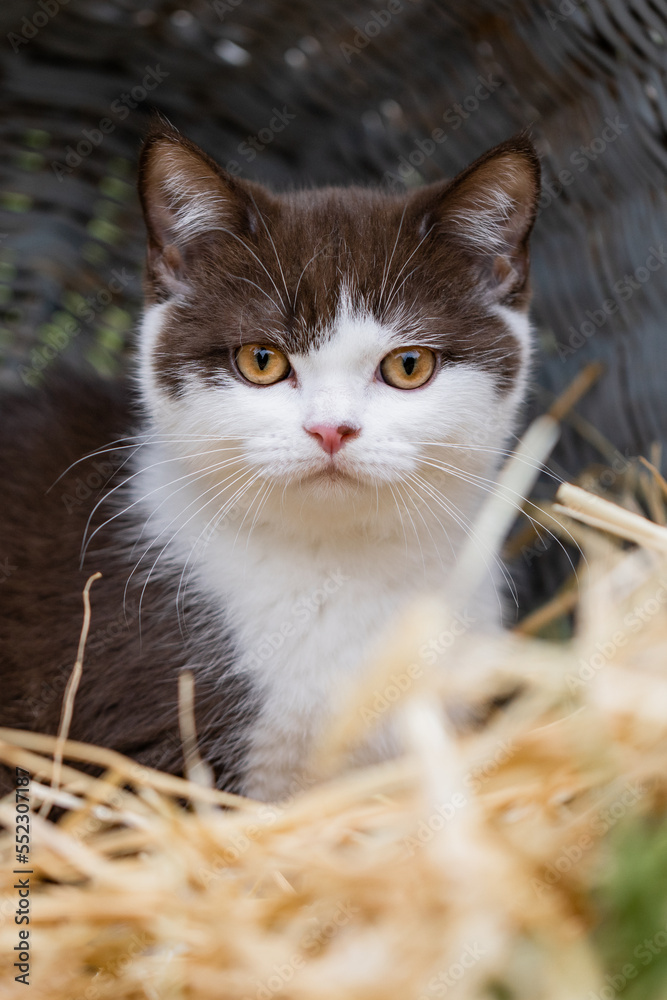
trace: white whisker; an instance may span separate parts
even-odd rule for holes
[[[266,222],[263,214],[259,208],[253,195],[251,193],[251,199],[263,225],[272,247],[278,266],[285,290],[288,303],[290,300],[289,291],[282,266],[273,237]],[[292,308],[294,307],[294,303],[292,303]]]
[[[192,506],[219,486],[224,487],[206,502],[205,506],[212,502],[225,491],[224,485],[232,478],[232,485],[247,472],[245,470],[237,475],[234,473],[205,491],[192,501],[169,522],[151,542],[135,565],[129,576],[125,586],[125,595],[132,578],[145,557],[174,522]],[[153,563],[142,588],[139,606],[139,620],[141,617],[141,608],[147,586],[160,558],[183,529],[200,513],[203,508],[199,507],[184,523],[180,525],[161,549]]]
[[[435,513],[430,505],[423,497],[417,484],[410,482],[406,475],[401,480],[404,484],[412,493],[416,493],[423,504],[433,519],[436,521],[443,532],[448,543],[453,557],[455,556],[455,550],[446,527]],[[419,514],[432,541],[434,550],[437,553],[441,568],[444,570],[444,566],[440,547],[434,538],[429,525],[420,508],[419,504],[415,502],[415,509]]]
[[[180,575],[176,598],[177,611],[179,618],[179,626],[184,629],[185,623],[181,615],[181,604],[184,608],[185,596],[190,579],[195,569],[198,556],[192,557],[197,551],[200,539],[205,538],[205,548],[218,529],[220,523],[243,497],[257,480],[261,478],[261,472],[256,472],[248,482],[242,484],[223,505],[206,523],[191,546]],[[190,564],[190,570],[184,584],[184,576]],[[177,531],[167,544],[171,544],[178,533]],[[221,494],[217,494],[205,506],[217,498]],[[203,508],[200,508],[193,517],[200,513]],[[231,485],[239,480],[235,479]]]
[[[233,446],[214,449],[183,456],[179,455],[153,463],[136,471],[130,476],[106,492],[93,508],[86,523],[82,545],[81,558],[83,562],[89,543],[97,533],[110,522],[123,514],[140,502],[136,500],[122,511],[116,514],[93,531],[89,539],[87,536],[91,521],[99,507],[105,502],[116,492],[129,484],[133,480],[154,468],[174,462],[183,461],[200,457],[222,451],[234,450]],[[189,478],[198,473],[205,473],[221,467],[218,462],[204,469],[197,469],[164,485],[168,486]],[[144,500],[165,487],[162,484],[140,499]]]
[[[318,251],[312,255],[303,268],[298,279],[294,294],[293,305],[294,311],[296,309],[298,293],[302,279],[309,265],[326,249],[332,245],[328,243]]]
[[[487,554],[479,546],[479,540],[473,524],[457,506],[451,500],[447,500],[435,486],[416,473],[412,473],[410,477],[422,486],[435,502],[445,510],[455,523],[461,527],[465,535],[474,541],[487,569],[490,579],[494,579],[492,571],[487,558]],[[503,577],[516,604],[517,598],[513,582],[497,553],[491,552],[492,559]],[[502,613],[502,603],[496,589],[496,596]]]
[[[382,278],[378,300],[381,307],[386,284],[400,236],[407,208],[407,201],[403,208],[399,225],[392,251],[390,256],[383,269]]]
[[[512,448],[493,447],[474,444],[468,444],[448,442],[429,441],[410,441],[412,445],[441,447],[458,451],[483,453],[496,456],[500,459],[505,459],[512,456],[522,464],[535,469],[540,467],[543,474],[552,479],[558,484],[562,484],[565,480],[550,469],[544,464],[531,459],[526,456],[517,455]]]
[[[397,499],[393,489],[391,483],[387,482],[387,485],[394,499],[404,537],[405,545],[405,555],[407,561],[409,554],[408,549],[408,545],[407,536],[400,507]]]
[[[268,277],[285,311],[287,311],[286,305],[281,293],[272,276],[264,264],[256,253],[252,249],[240,236],[229,229],[224,227],[211,227],[219,231],[223,232],[237,240],[257,262]]]
[[[419,547],[424,575],[426,575],[426,563],[420,536],[415,524],[404,496],[401,490],[398,481],[394,485],[399,496],[403,501],[403,505],[406,513],[409,519]]]
[[[63,471],[45,492],[48,494],[62,479],[69,472],[78,465],[93,458],[106,454],[112,454],[119,451],[133,449],[137,450],[142,447],[158,444],[189,444],[194,442],[233,441],[241,442],[247,440],[248,436],[237,435],[225,436],[219,434],[209,435],[166,435],[162,433],[158,437],[153,435],[133,435],[118,439],[75,460]],[[119,467],[120,470],[133,456],[129,455]],[[124,441],[128,441],[128,444],[120,444]]]
[[[480,476],[446,463],[422,459],[422,463],[454,476],[490,494],[494,493],[497,485],[495,480]],[[526,505],[542,513],[539,507],[529,499],[507,487],[503,487],[503,495],[512,494],[516,499],[514,503],[518,515],[522,514],[535,526],[535,520],[525,509]],[[565,547],[557,535],[544,525],[539,525],[557,542],[566,556],[575,577],[578,581],[577,569]],[[583,563],[587,565],[586,557],[580,548],[574,537],[564,525],[564,531],[577,551],[581,556]]]
[[[394,297],[394,291],[398,282],[411,260],[431,233],[433,227],[431,225],[412,252],[408,257],[399,271],[389,292],[389,301],[384,311],[388,311],[390,304]]]

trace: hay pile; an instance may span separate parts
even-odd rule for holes
[[[244,800],[207,788],[204,772],[190,749],[192,783],[150,771],[107,751],[68,742],[56,789],[33,779],[31,803],[54,802],[68,810],[58,825],[32,815],[31,991],[14,981],[17,898],[13,799],[0,805],[0,818],[9,829],[0,842],[0,978],[3,997],[98,1000],[280,1000],[421,1000],[438,997],[548,1000],[667,997],[667,838],[660,827],[667,791],[667,529],[574,487],[565,487],[548,518],[566,525],[585,549],[588,566],[580,571],[575,635],[567,643],[553,644],[527,634],[533,626],[491,639],[464,633],[447,651],[448,671],[428,667],[419,651],[426,638],[441,634],[447,615],[440,600],[415,608],[390,640],[319,756],[321,782],[277,807]],[[406,750],[399,759],[374,768],[346,772],[339,762],[367,729],[391,715],[400,729]],[[56,740],[39,735],[1,730],[3,760],[51,777]],[[481,727],[456,734],[439,706],[476,703],[519,687],[523,693]],[[667,483],[652,474],[653,509],[662,520]],[[104,778],[85,776],[72,765],[84,759],[104,766]],[[487,522],[502,536],[502,510]],[[183,717],[187,729],[189,690],[183,685]],[[540,623],[559,612],[558,599]]]

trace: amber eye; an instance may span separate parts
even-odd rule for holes
[[[236,356],[236,363],[241,374],[250,382],[261,385],[268,385],[279,382],[290,373],[290,364],[287,358],[281,351],[267,345],[255,344],[247,344],[238,349]]]
[[[380,366],[380,370],[383,380],[391,386],[402,389],[412,389],[423,385],[429,380],[435,368],[436,360],[434,352],[427,348],[413,347],[395,349],[383,359]]]

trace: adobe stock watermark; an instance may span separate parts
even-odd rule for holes
[[[531,878],[531,886],[538,896],[551,889],[567,874],[595,847],[597,842],[603,837],[634,808],[644,795],[646,790],[642,785],[628,782],[620,796],[610,805],[599,810],[593,818],[589,827],[590,832],[582,833],[574,843],[567,845],[553,861],[543,866],[540,878]]]
[[[24,708],[36,721],[48,706],[62,699],[72,671],[72,663],[64,660],[57,668],[54,664],[49,673],[43,675],[39,688],[30,695],[25,697],[22,702]],[[102,655],[109,646],[128,633],[132,623],[139,619],[139,602],[128,600],[117,616],[105,625],[98,627],[89,633],[86,645],[86,656],[88,660]]]
[[[442,655],[456,642],[457,638],[464,635],[478,620],[465,611],[455,614],[449,627],[420,647],[419,654],[422,661],[409,664],[403,671],[392,673],[385,687],[374,691],[372,703],[361,707],[360,712],[362,720],[366,723],[377,721],[383,714],[400,701],[402,696],[411,688],[414,682],[423,676],[424,668],[423,663],[433,665],[438,661],[438,656]]]
[[[621,477],[627,474],[633,464],[626,454],[616,451],[612,460],[607,467],[599,474],[598,479],[599,484],[606,489],[610,489],[617,481]]]
[[[531,565],[533,561],[546,553],[551,547],[555,540],[552,534],[537,534],[536,540],[530,544],[525,544],[520,548],[519,556],[527,565]]]
[[[585,0],[561,0],[556,11],[546,10],[545,13],[547,20],[552,30],[556,30],[559,24],[567,20],[577,10],[581,8],[585,5]]]
[[[386,6],[381,9],[370,12],[367,20],[360,26],[356,28],[352,43],[344,42],[340,43],[339,48],[348,65],[353,57],[365,49],[385,28],[391,24],[394,18],[406,9],[406,4],[401,0],[388,0]],[[421,0],[408,0],[412,3],[417,3]]]
[[[61,500],[69,515],[77,508],[96,494],[106,485],[116,472],[118,467],[108,459],[99,460],[95,459],[91,463],[94,470],[76,478],[71,488],[71,492],[61,494]],[[123,456],[122,461],[124,462],[127,456]]]
[[[294,977],[297,972],[306,966],[308,957],[316,955],[326,941],[335,936],[341,928],[349,924],[360,911],[358,907],[349,901],[339,902],[328,920],[318,923],[304,934],[298,943],[299,950],[294,952],[284,963],[274,963],[272,973],[264,980],[253,980],[255,987],[255,1000],[270,1000],[276,993],[283,993],[285,987]],[[252,1000],[249,996],[246,1000]]]
[[[64,148],[63,161],[57,160],[52,161],[51,166],[56,177],[61,182],[75,170],[103,142],[105,137],[116,130],[117,122],[124,121],[129,115],[135,109],[171,74],[157,65],[153,67],[147,66],[141,83],[122,93],[110,104],[110,113],[113,117],[105,116],[99,120],[96,127],[81,129],[82,138],[75,145],[69,144]]]
[[[478,620],[467,612],[455,613],[450,625],[439,634],[420,646],[419,653],[421,658],[429,665],[435,665],[440,657],[453,646],[457,639],[466,633]]]
[[[226,15],[235,11],[240,7],[244,0],[213,0],[212,7],[214,11],[221,21],[225,21]]]
[[[625,475],[634,466],[628,455],[615,450],[614,456],[608,466],[601,471],[597,477],[598,484],[605,489],[611,489],[618,480]],[[522,545],[517,557],[521,559],[529,565],[537,558],[544,554],[558,539],[551,533],[540,534],[536,534],[536,541]]]
[[[398,158],[396,172],[385,171],[382,180],[392,190],[404,192],[406,182],[422,164],[436,152],[437,148],[447,142],[449,135],[445,129],[439,127],[432,130],[427,137],[416,141],[413,149],[408,153]],[[456,131],[479,109],[480,105],[502,86],[503,81],[495,79],[491,73],[485,76],[479,75],[475,89],[461,101],[454,104],[443,113],[442,121],[452,131]]]
[[[267,125],[254,135],[249,135],[237,146],[237,154],[244,159],[246,164],[253,162],[256,158],[267,146],[273,142],[277,134],[281,133],[297,116],[294,112],[289,111],[287,105],[283,105],[282,109],[276,107],[272,108],[272,116]],[[242,172],[243,167],[239,160],[231,159],[225,165],[225,169],[235,177]]]
[[[568,328],[570,335],[566,343],[557,343],[557,353],[561,361],[574,354],[607,323],[609,317],[618,312],[620,307],[619,302],[626,302],[651,279],[652,275],[663,267],[667,261],[667,251],[662,243],[657,247],[650,247],[646,260],[630,274],[626,273],[612,284],[612,289],[616,297],[606,298],[597,308],[585,310],[586,319],[577,327],[571,324]]]
[[[303,633],[306,623],[321,607],[351,579],[340,568],[331,571],[311,593],[295,602],[291,609],[291,617],[285,621],[273,632],[263,637],[253,648],[244,664],[248,667],[255,668],[271,659],[276,652],[283,647],[286,641]]]
[[[425,992],[419,995],[418,1000],[430,1000],[434,997],[443,997],[463,979],[467,971],[488,953],[477,942],[473,942],[463,950],[456,961],[428,981]]]
[[[457,791],[446,801],[438,805],[426,819],[419,821],[415,834],[405,837],[402,842],[408,856],[412,856],[425,845],[431,842],[436,835],[450,822],[454,819],[455,815],[468,804],[469,798],[465,792]],[[475,795],[497,773],[498,769],[508,762],[516,752],[517,748],[512,741],[502,741],[498,745],[493,756],[475,765],[463,778],[463,786]]]
[[[650,938],[646,938],[634,948],[633,956],[639,960],[639,966],[633,962],[626,963],[623,967],[614,974],[606,973],[604,977],[606,983],[598,992],[590,991],[584,1000],[612,1000],[625,989],[629,982],[637,978],[641,966],[648,967],[667,947],[667,926],[660,929]]]
[[[609,489],[624,475],[632,468],[633,464],[626,454],[616,451],[607,468],[603,469],[597,477],[598,484],[605,489]],[[557,540],[553,533],[548,533],[544,527],[545,534],[540,534],[536,531],[536,540],[522,545],[517,557],[522,559],[528,565],[548,551]]]
[[[608,117],[604,119],[605,127],[600,134],[591,140],[588,145],[583,144],[569,155],[569,163],[575,168],[577,173],[583,173],[588,169],[591,163],[596,161],[607,149],[614,142],[629,128],[629,124],[622,122],[617,115],[614,119]],[[570,170],[565,168],[558,172],[557,177],[551,180],[543,180],[540,197],[538,201],[538,211],[542,211],[550,205],[562,194],[565,189],[575,182],[577,175]]]
[[[58,325],[52,324],[45,338],[45,343],[31,349],[29,356],[30,365],[19,366],[19,374],[25,385],[35,386],[39,384],[43,371],[63,352],[82,330],[82,324],[91,322],[109,306],[114,296],[123,291],[132,280],[132,276],[127,274],[126,268],[112,270],[110,279],[105,288],[100,289],[96,294],[83,298],[75,310],[76,316],[67,314]]]
[[[74,996],[71,1000],[99,1000],[106,995],[113,995],[117,988],[118,981],[128,967],[148,949],[151,943],[149,935],[142,932],[133,932],[123,951],[104,963],[104,967],[95,973],[93,980],[87,988]]]
[[[12,563],[9,557],[6,557],[0,561],[0,585],[6,582],[18,568],[14,563]]]
[[[234,829],[227,838],[224,846],[218,850],[216,860],[205,868],[200,867],[197,875],[205,886],[220,878],[230,865],[236,863],[262,834],[284,816],[286,810],[297,795],[310,789],[316,780],[295,775],[290,782],[287,796],[281,798],[280,803],[258,803],[257,818],[260,824],[247,822],[242,829]]]
[[[61,8],[68,4],[70,0],[38,0],[31,15],[23,17],[21,21],[20,32],[9,32],[7,36],[8,42],[15,53],[19,52],[22,46],[27,44],[35,38],[41,29],[47,25],[59,12]]]
[[[577,674],[568,673],[565,678],[569,690],[573,692],[589,684],[602,668],[615,657],[617,650],[627,645],[630,636],[637,633],[659,613],[667,604],[667,582],[661,581],[661,584],[653,596],[647,599],[642,605],[638,605],[625,615],[619,629],[615,631],[608,640],[595,642],[596,651],[586,660],[581,660]]]
[[[251,515],[252,509],[260,494],[259,490],[255,495],[244,494],[222,506],[221,512],[214,517],[202,532],[194,523],[180,533],[182,541],[189,543],[192,552],[200,556],[221,532],[240,521],[239,530]]]

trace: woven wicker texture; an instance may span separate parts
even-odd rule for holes
[[[451,0],[447,3],[412,0],[326,0],[282,3],[277,0],[134,0],[4,0],[0,12],[2,43],[2,189],[0,227],[0,336],[4,381],[36,379],[58,357],[112,372],[140,307],[142,227],[133,185],[138,146],[151,107],[157,108],[220,161],[246,176],[276,185],[365,182],[414,185],[453,174],[486,148],[529,125],[543,157],[545,186],[533,247],[538,353],[532,411],[543,410],[589,360],[602,360],[605,373],[578,406],[578,427],[566,426],[553,468],[570,476],[600,456],[584,423],[592,424],[611,444],[606,458],[617,463],[667,438],[666,374],[667,250],[667,9],[664,0],[514,0]]]

